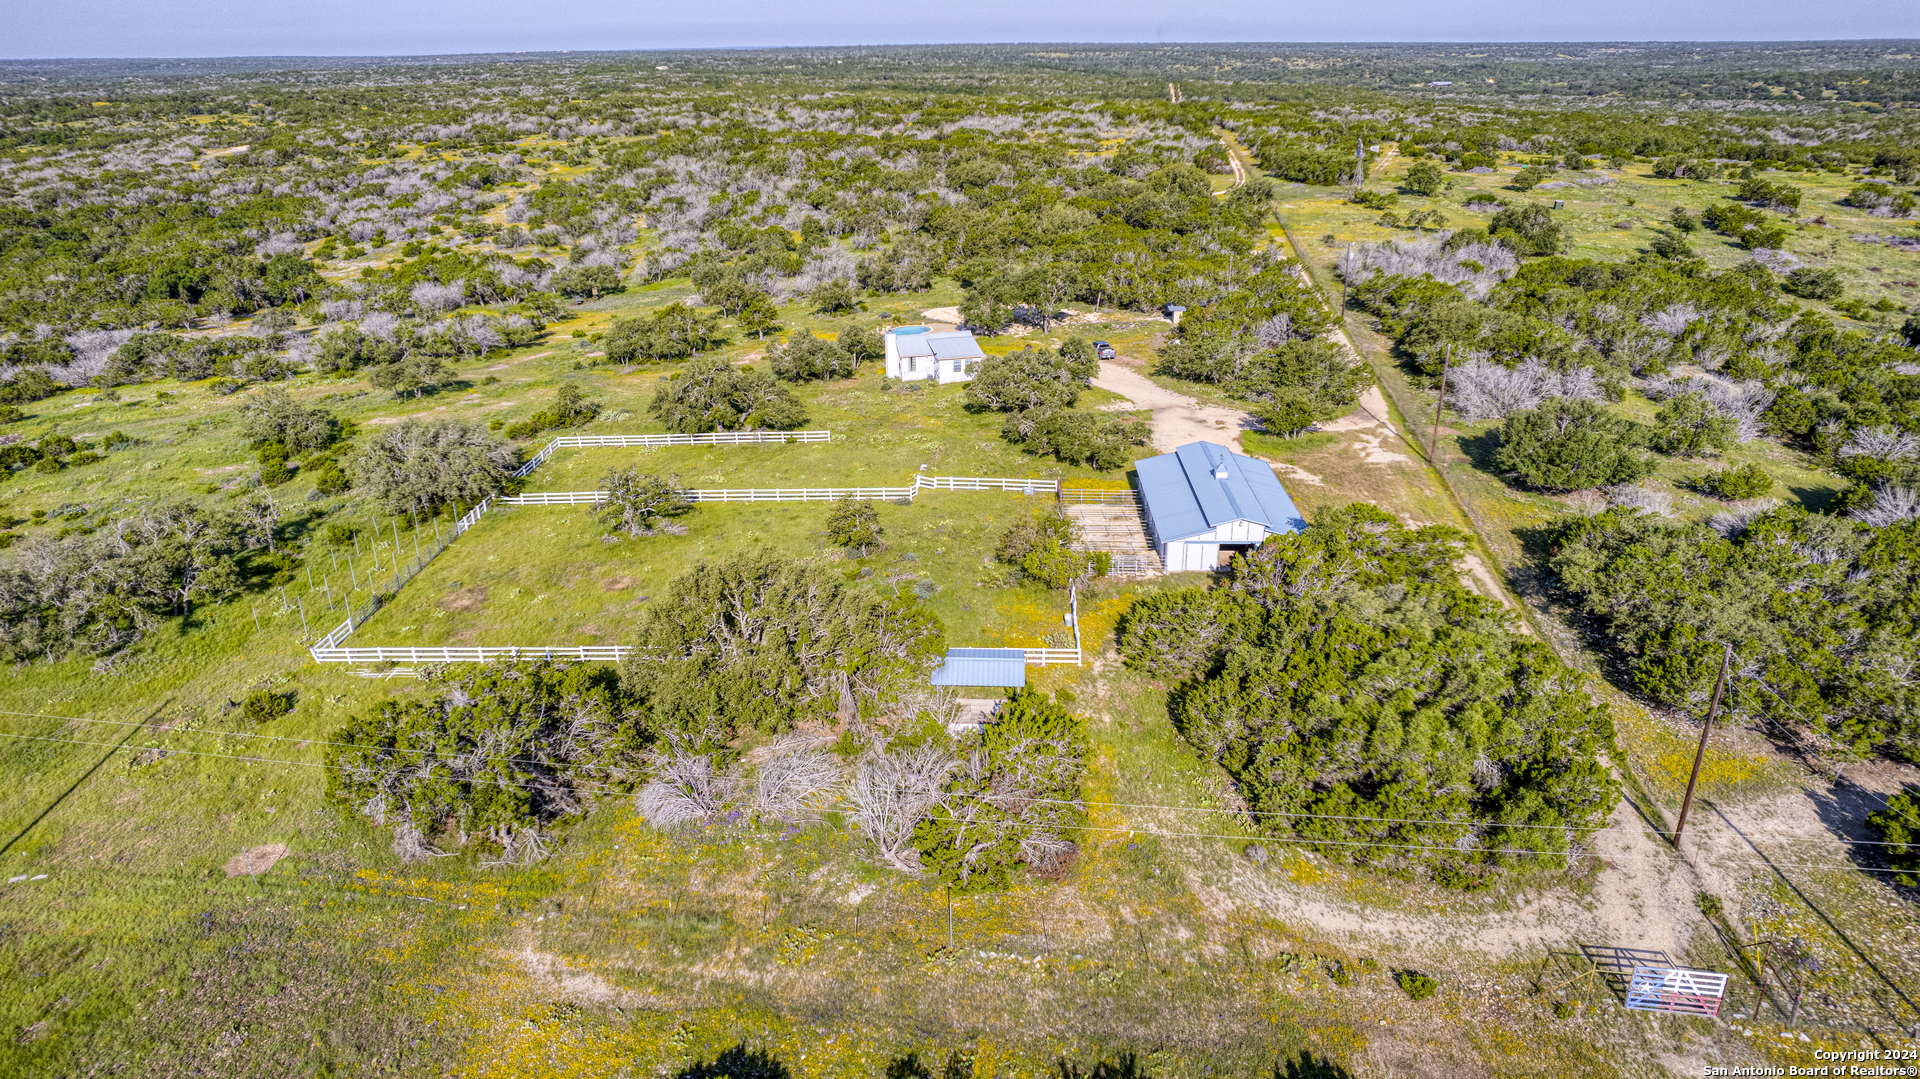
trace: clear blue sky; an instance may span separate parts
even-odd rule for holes
[[[1920,2],[1909,0],[1642,0],[1572,3],[1549,0],[1223,0],[1204,4],[1111,0],[970,0],[906,3],[895,0],[724,0],[670,3],[605,0],[6,0],[13,13],[0,52],[6,58],[282,55],[391,55],[515,51],[1036,41],[1393,41],[1780,40],[1920,37]]]

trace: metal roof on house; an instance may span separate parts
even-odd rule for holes
[[[1021,687],[1026,686],[1025,669],[1025,650],[1020,648],[950,648],[947,653],[946,663],[932,674],[931,684],[945,686]]]
[[[1203,534],[1232,521],[1243,520],[1260,523],[1271,533],[1298,532],[1307,524],[1269,465],[1210,442],[1195,442],[1177,448],[1175,452],[1135,462],[1143,495],[1159,542],[1175,541]]]
[[[963,359],[981,359],[985,355],[971,332],[957,330],[894,335],[897,356],[916,357],[933,356],[940,360]]]

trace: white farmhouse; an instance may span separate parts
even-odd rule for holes
[[[969,381],[977,374],[984,354],[971,332],[963,331],[935,331],[925,326],[904,326],[887,330],[884,335],[886,376],[907,381],[933,379],[942,384]]]
[[[1227,565],[1234,554],[1256,547],[1270,535],[1304,530],[1306,522],[1268,464],[1210,442],[1196,442],[1179,447],[1175,452],[1135,462],[1147,523],[1167,571],[1213,570]]]

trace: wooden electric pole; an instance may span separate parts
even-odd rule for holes
[[[1678,848],[1686,823],[1704,757],[1704,752],[1724,691],[1731,657],[1732,647],[1730,642],[1725,646],[1722,662],[1698,746],[1687,789],[1673,836],[1673,845]]]
[[[1437,440],[1443,406],[1450,363],[1451,344],[1448,342],[1443,353],[1443,369],[1440,376],[1438,396],[1436,400],[1432,431],[1430,436],[1429,457],[1430,464],[1437,466]]]

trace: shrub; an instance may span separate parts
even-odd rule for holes
[[[1662,233],[1654,236],[1649,245],[1652,252],[1666,259],[1682,259],[1695,257],[1695,251],[1682,237]]]
[[[1700,219],[1683,207],[1677,206],[1671,210],[1668,220],[1672,227],[1683,233],[1692,233],[1700,227]]]
[[[1396,982],[1411,999],[1418,1001],[1430,998],[1437,992],[1438,984],[1432,977],[1412,971],[1401,971],[1396,974]]]
[[[877,510],[870,500],[856,499],[849,494],[836,501],[829,511],[825,524],[828,537],[839,546],[859,548],[861,556],[865,557],[870,547],[879,546],[883,532]]]
[[[1789,184],[1771,182],[1757,178],[1751,178],[1744,181],[1739,188],[1738,196],[1741,200],[1751,203],[1759,203],[1775,209],[1797,209],[1801,201],[1801,189]]]
[[[292,480],[293,473],[287,465],[287,449],[277,443],[270,443],[259,450],[259,475],[262,483],[268,486],[276,486]]]
[[[352,484],[350,477],[334,458],[326,457],[309,461],[303,469],[311,476],[316,490],[324,495],[336,495],[344,493],[351,488]]]
[[[1697,481],[1697,486],[1707,493],[1727,500],[1742,500],[1760,497],[1768,492],[1774,484],[1772,477],[1756,462],[1741,467],[1717,470],[1708,473]]]
[[[917,825],[913,839],[923,864],[958,894],[1005,889],[1020,864],[1037,875],[1056,875],[1070,863],[1076,851],[1073,837],[1086,820],[1080,794],[1089,744],[1083,720],[1040,692],[1022,688],[1004,703],[963,765],[949,774],[933,816]]]
[[[1867,815],[1866,824],[1882,844],[1880,855],[1889,868],[1896,870],[1895,878],[1900,884],[1910,887],[1920,887],[1920,800],[1912,792],[1903,790],[1886,798],[1885,807]]]
[[[1495,459],[1500,468],[1519,473],[1528,485],[1544,489],[1565,491],[1636,482],[1652,473],[1655,465],[1638,450],[1643,441],[1634,425],[1610,412],[1597,401],[1554,398],[1535,410],[1514,413],[1502,426]]]
[[[262,723],[271,721],[291,713],[293,705],[292,695],[268,690],[257,690],[248,694],[243,700],[241,707],[242,716],[251,723]]]
[[[1788,273],[1782,285],[1783,291],[1808,299],[1826,301],[1839,300],[1844,294],[1844,285],[1838,270],[1801,267]]]
[[[1108,575],[1111,568],[1111,555],[1104,552],[1084,552],[1071,549],[1080,539],[1078,527],[1071,518],[1055,508],[1036,511],[1031,517],[1016,520],[1003,537],[995,555],[1001,561],[1018,567],[1028,578],[1057,589],[1064,589],[1075,583]]]
[[[1707,393],[1694,391],[1677,395],[1664,402],[1655,417],[1654,448],[1669,455],[1688,457],[1715,455],[1724,452],[1734,444],[1738,426],[1734,419],[1715,409]]]
[[[1537,203],[1505,208],[1495,214],[1488,226],[1489,233],[1498,241],[1521,256],[1545,256],[1558,254],[1566,241],[1567,234],[1560,224],[1554,219],[1550,210]]]
[[[1551,169],[1543,166],[1532,166],[1523,169],[1514,177],[1510,184],[1515,190],[1527,191],[1548,180],[1552,174]]]
[[[1419,161],[1409,168],[1401,185],[1409,192],[1420,196],[1431,197],[1440,193],[1446,182],[1443,173],[1435,164],[1427,161]]]
[[[554,404],[550,407],[536,412],[526,420],[509,425],[505,429],[506,437],[518,440],[531,437],[549,430],[585,425],[598,417],[601,410],[600,405],[587,399],[584,391],[574,384],[562,384],[557,390]]]

